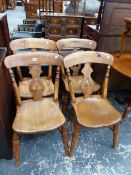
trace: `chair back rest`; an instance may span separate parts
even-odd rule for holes
[[[97,63],[110,65],[112,64],[114,60],[113,56],[109,54],[104,52],[90,51],[78,51],[80,52],[76,52],[69,55],[64,58],[64,64],[66,68],[67,68],[80,64],[93,63]]]
[[[91,74],[93,71],[92,66],[91,68],[90,63],[95,63],[108,65],[107,66],[105,77],[103,82],[102,93],[102,97],[106,98],[107,97],[108,81],[109,76],[110,66],[113,62],[114,59],[113,56],[107,53],[102,52],[88,51],[78,51],[80,52],[76,52],[69,55],[64,58],[64,65],[67,71],[68,79],[69,88],[73,101],[75,101],[74,91],[72,87],[70,72],[70,67],[75,66],[80,64],[84,64],[84,66],[82,70],[81,71],[83,75],[83,79],[81,84],[81,88],[83,91],[84,97],[86,97],[92,93],[89,93],[93,91],[92,88],[94,88],[94,82],[91,76]]]
[[[17,86],[14,78],[13,71],[10,69],[18,66],[20,66],[18,67],[26,65],[29,66],[29,73],[31,74],[32,78],[32,79],[29,86],[30,91],[32,94],[34,100],[41,100],[44,89],[45,89],[40,77],[41,72],[42,74],[41,65],[43,66],[43,64],[47,66],[48,65],[56,65],[57,67],[55,83],[54,94],[54,100],[57,101],[58,99],[59,80],[60,68],[60,67],[62,63],[62,57],[59,55],[54,53],[40,52],[35,52],[31,53],[17,54],[6,57],[4,62],[6,67],[9,69],[12,79],[14,89],[16,97],[17,103],[19,106],[21,103],[21,101]]]
[[[54,41],[52,40],[41,38],[24,38],[20,39],[12,40],[10,43],[10,47],[13,52],[16,53],[16,51],[26,49],[32,49],[32,51],[36,51],[36,49],[42,49],[54,51],[56,49],[56,45]]]
[[[95,50],[95,49],[97,45],[95,41],[87,39],[75,38],[69,38],[67,39],[62,39],[57,41],[56,45],[59,51],[63,50],[64,49],[70,49],[74,50],[72,49],[77,48],[79,49],[79,48]]]
[[[62,39],[57,41],[56,45],[59,53],[62,54],[63,58],[64,57],[70,53],[73,53],[79,50],[86,50],[84,49],[88,50],[86,49],[94,50],[96,47],[96,42],[92,40],[87,39],[75,38],[69,38],[67,39]],[[77,75],[78,77],[81,67],[82,66],[75,66],[71,68],[72,70],[72,75]],[[64,77],[65,73],[63,66],[62,67],[62,73]]]
[[[23,52],[24,49],[26,49],[26,51],[30,49],[31,49],[32,52],[36,51],[38,49],[46,50],[50,50],[52,52],[56,49],[56,45],[54,41],[52,40],[41,38],[24,38],[20,39],[17,39],[10,42],[10,47],[14,53],[14,54],[21,50]],[[19,67],[17,67],[17,71],[19,79],[22,80],[23,78],[22,73]],[[50,66],[48,72],[48,76],[50,79],[52,71],[52,66]]]
[[[58,54],[47,52],[34,52],[32,53],[27,53],[11,55],[5,58],[5,64],[8,69],[13,68],[19,66],[23,66],[27,65],[28,66],[32,64],[49,65],[56,65],[61,66],[62,62],[62,57]]]

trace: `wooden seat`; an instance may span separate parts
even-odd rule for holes
[[[13,136],[13,148],[14,156],[16,161],[16,165],[20,164],[19,163],[20,155],[20,142],[19,138],[20,134],[29,134],[40,133],[54,130],[59,128],[61,132],[64,145],[65,149],[66,155],[68,155],[68,135],[65,122],[65,118],[61,111],[59,107],[58,99],[59,81],[60,67],[62,63],[62,58],[60,55],[53,53],[48,53],[34,52],[32,53],[16,54],[5,58],[5,64],[7,68],[8,68],[11,75],[14,91],[15,92],[17,108],[15,120],[14,119],[13,126],[14,133]],[[29,87],[28,88],[33,97],[32,99],[22,100],[19,94],[19,90],[14,77],[13,73],[12,68],[19,66],[22,66],[25,65],[29,66],[29,73],[31,74],[32,78],[30,81]],[[42,97],[43,91],[46,90],[42,79],[40,75],[42,71],[41,69],[41,65],[55,65],[57,66],[56,71],[56,77],[54,87],[54,96],[49,98],[45,97]]]
[[[65,118],[62,113],[59,109],[59,105],[58,103],[54,103],[52,98],[47,98],[39,101],[35,101],[31,100],[32,99],[22,101],[22,102],[21,106],[18,106],[16,116],[13,125],[13,130],[20,133],[26,133],[30,134],[36,132],[34,133],[45,131],[50,131],[60,127],[61,126],[65,123]],[[47,110],[48,109],[50,110]]]
[[[59,53],[64,57],[70,53],[73,53],[79,50],[94,50],[96,47],[96,42],[92,40],[87,39],[73,38],[70,38],[66,39],[62,39],[56,42],[58,43],[56,43]],[[81,94],[83,93],[82,84],[83,78],[83,74],[80,73],[81,67],[82,66],[74,66],[70,68],[72,72],[73,72],[71,76],[72,80],[72,84],[74,91],[75,94]],[[68,84],[67,75],[66,76],[65,71],[63,67],[62,70],[62,75],[63,73],[62,79],[64,83],[66,91],[69,92],[69,88]],[[92,85],[93,86],[91,89],[90,94],[99,90],[100,86],[95,82],[93,82]],[[63,111],[65,114],[66,109],[66,105],[67,93],[65,93],[67,92],[63,93]],[[88,82],[87,83],[88,85]]]
[[[10,47],[12,50],[14,54],[21,52],[23,53],[26,52],[34,52],[41,49],[42,53],[44,51],[48,51],[53,52],[55,50],[56,46],[55,42],[51,40],[39,38],[22,38],[24,39],[19,39],[11,41],[10,43]],[[32,98],[32,95],[29,90],[29,86],[28,86],[31,80],[29,79],[31,78],[23,78],[21,71],[22,70],[18,67],[17,66],[17,71],[19,78],[22,81],[19,81],[19,86],[20,96],[24,98]],[[49,66],[48,72],[48,76],[44,76],[42,79],[43,82],[45,87],[45,91],[43,92],[43,96],[48,96],[53,94],[54,90],[54,86],[51,78],[52,70],[52,66]]]
[[[120,121],[121,117],[120,113],[116,111],[116,109],[108,102],[109,101],[104,99],[100,96],[98,95],[94,95],[90,97],[85,99],[81,98],[76,98],[76,103],[72,103],[73,107],[76,109],[76,114],[78,123],[82,125],[83,126],[90,128],[106,127],[112,126],[114,124]],[[104,113],[100,106],[101,106],[105,109]]]
[[[90,128],[99,128],[108,127],[112,129],[113,133],[113,147],[115,148],[118,142],[119,128],[119,124],[121,120],[121,115],[110,103],[107,98],[108,80],[110,68],[110,66],[113,62],[113,57],[109,54],[102,52],[84,51],[80,51],[82,52],[77,52],[69,55],[64,58],[64,64],[67,71],[68,79],[68,83],[70,92],[72,109],[74,110],[76,116],[76,120],[74,130],[73,132],[71,146],[69,156],[71,157],[73,154],[74,149],[77,144],[79,137],[80,129],[81,127]],[[70,70],[69,68],[75,65],[84,64],[84,69],[83,67],[82,71],[84,75],[83,80],[83,85],[86,85],[87,80],[89,82],[88,83],[92,82],[92,79],[91,74],[93,70],[90,66],[91,63],[98,64],[105,64],[107,67],[104,80],[103,83],[102,89],[102,93],[99,95],[92,95],[87,91],[90,86],[86,86],[88,87],[84,93],[84,97],[75,97],[72,83],[72,79],[70,75]]]

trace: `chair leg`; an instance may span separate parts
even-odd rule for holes
[[[119,134],[120,124],[118,122],[115,126],[114,124],[113,131],[113,146],[111,147],[116,148],[117,144],[118,144]]]
[[[73,155],[74,150],[78,142],[80,133],[80,125],[77,123],[76,122],[75,129],[75,130],[72,135],[71,148],[70,149],[69,156],[72,157]]]
[[[20,165],[19,164],[20,158],[20,141],[19,134],[16,132],[14,132],[13,135],[13,152],[15,160],[16,166]]]
[[[66,107],[68,96],[69,95],[65,92],[63,92],[62,95],[62,111],[64,115],[66,111]]]
[[[72,133],[74,132],[74,124],[73,119],[74,109],[71,107],[69,115],[69,119]]]
[[[129,103],[125,110],[124,111],[123,115],[122,116],[122,123],[124,119],[125,120],[127,117],[128,113],[131,109],[131,102],[129,102]]]
[[[64,124],[61,129],[62,138],[65,150],[66,157],[67,155],[68,157],[69,152],[68,141],[68,129],[66,128],[66,124]]]

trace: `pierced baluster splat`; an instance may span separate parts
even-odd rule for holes
[[[91,74],[93,71],[93,70],[88,63],[86,64],[85,65],[81,72],[82,72],[84,76],[81,84],[81,90],[83,91],[84,97],[85,98],[92,94],[92,93],[96,91],[101,87],[96,83],[95,83],[91,76]]]
[[[81,65],[75,65],[77,66],[73,66],[70,68],[73,72],[72,75],[74,76],[78,76],[79,74],[79,70],[80,72]]]
[[[75,65],[77,66],[73,66],[70,68],[73,72],[72,75],[74,76],[78,76],[79,74],[80,68],[81,70],[81,65]],[[78,50],[78,48],[73,48],[73,52],[77,52]]]
[[[32,93],[34,101],[35,100],[41,100],[42,98],[42,94],[44,90],[44,86],[40,78],[40,74],[42,73],[41,66],[38,64],[33,64],[29,66],[29,72],[32,76],[32,78],[31,82],[29,86],[30,92]]]

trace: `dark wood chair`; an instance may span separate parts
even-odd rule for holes
[[[64,65],[67,71],[68,79],[69,91],[70,89],[71,103],[72,107],[75,112],[76,118],[75,126],[74,131],[72,137],[71,146],[69,154],[70,158],[73,154],[74,150],[79,138],[80,130],[81,127],[94,129],[97,128],[102,128],[106,127],[110,128],[113,132],[113,148],[117,147],[119,132],[119,124],[121,120],[121,115],[110,103],[107,98],[108,82],[110,69],[110,65],[112,64],[114,59],[113,59],[112,55],[103,52],[81,51],[82,52],[77,52],[69,55],[64,58]],[[90,66],[91,63],[98,64],[103,64],[107,65],[104,81],[103,80],[102,93],[99,95],[92,95],[88,94],[88,90],[89,88],[90,90],[90,85],[93,81],[91,75],[93,71],[93,70]],[[87,91],[87,95],[84,96],[86,97],[79,97],[75,98],[74,91],[72,84],[72,79],[70,75],[70,67],[80,64],[85,64],[83,69],[82,70],[83,76],[82,87],[86,87]],[[86,86],[86,85],[88,81],[88,89]]]
[[[16,116],[12,126],[14,131],[13,138],[13,150],[16,163],[16,165],[19,165],[20,155],[20,137],[18,137],[22,134],[33,134],[51,131],[56,129],[60,129],[65,149],[66,155],[68,155],[68,138],[67,131],[65,123],[65,118],[61,111],[59,107],[58,99],[59,81],[60,67],[62,63],[62,58],[60,55],[52,53],[43,53],[33,52],[35,53],[30,53],[18,54],[6,57],[5,60],[5,64],[6,66],[9,70],[12,80],[14,90],[16,98],[17,106]],[[31,81],[29,85],[29,89],[34,99],[22,100],[19,94],[18,86],[17,86],[13,73],[12,68],[19,66],[23,66],[25,65],[29,66],[29,73],[30,73],[32,77]],[[45,87],[42,80],[41,81],[40,74],[42,73],[41,66],[43,64],[47,66],[48,65],[56,65],[57,67],[55,83],[54,92],[54,97],[52,98],[43,98],[42,96],[43,92],[45,89]]]

